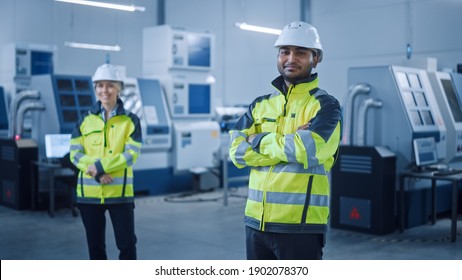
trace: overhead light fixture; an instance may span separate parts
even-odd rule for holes
[[[116,4],[110,3],[93,1],[81,0],[56,0],[54,1],[75,4],[85,5],[97,7],[113,9],[127,11],[133,12],[137,11],[144,12],[146,8],[141,6],[127,5]]]
[[[240,23],[236,22],[235,25],[235,26],[240,28],[241,29],[245,30],[258,32],[271,34],[278,35],[282,32],[281,31],[280,29],[276,29],[258,26],[246,24],[247,23]]]
[[[90,44],[86,43],[70,42],[66,42],[68,41],[64,42],[64,45],[68,47],[78,48],[91,49],[95,50],[114,51],[121,51],[121,47],[118,45],[110,45]]]

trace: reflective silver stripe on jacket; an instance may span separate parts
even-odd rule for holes
[[[77,166],[81,158],[85,156],[85,154],[81,152],[77,152],[74,157],[74,159],[73,163],[76,167]]]
[[[308,174],[326,175],[327,173],[325,170],[324,165],[320,165],[309,167],[311,168],[304,169],[302,164],[296,163],[289,163],[287,164],[282,163],[274,165],[274,169],[272,171],[275,173],[279,173],[283,172],[287,173]],[[271,167],[269,166],[262,166],[252,168],[261,172],[269,172],[269,171]]]
[[[261,191],[256,190],[252,189],[249,189],[248,192],[248,199],[251,200],[258,202],[262,202],[263,200],[263,192]]]
[[[83,145],[79,144],[74,144],[70,146],[70,151],[74,151],[75,150],[80,151],[84,151],[84,149]]]
[[[132,197],[127,197],[109,198],[105,198],[104,200],[104,204],[124,203],[129,203],[134,201],[134,197],[130,196]],[[77,201],[78,203],[93,204],[101,204],[101,198],[97,198],[91,197],[92,198],[86,197],[77,197]]]
[[[272,192],[266,192],[266,203],[283,204],[304,205],[306,198],[306,193],[294,193]],[[329,199],[327,195],[323,195],[311,194],[310,197],[310,206],[321,206],[328,207]]]
[[[319,161],[316,157],[316,147],[313,137],[312,139],[311,131],[307,130],[298,130],[297,133],[300,137],[302,140],[307,155],[308,163],[308,167],[312,166],[316,166],[319,165]],[[291,140],[290,146],[291,145],[295,146],[293,137]]]
[[[133,165],[133,158],[132,154],[131,154],[128,152],[124,152],[123,155],[125,157],[127,166],[129,166]]]
[[[87,186],[91,186],[100,187],[102,183],[98,183],[94,178],[83,178],[83,184]],[[107,186],[123,185],[124,181],[124,178],[122,177],[116,177],[118,178],[113,178],[113,182],[109,184],[103,184]],[[127,184],[133,184],[133,178],[128,178],[127,176],[126,183]]]
[[[130,144],[126,144],[125,147],[125,151],[131,150],[135,152],[136,153],[140,153],[140,147],[138,147],[134,145]]]
[[[294,193],[272,192],[266,192],[266,203],[283,204],[304,205],[306,198],[306,193]],[[316,206],[329,207],[329,198],[327,195],[311,194],[310,197],[310,206]],[[259,202],[263,202],[263,192],[258,190],[249,189],[248,194],[248,199],[254,201]]]

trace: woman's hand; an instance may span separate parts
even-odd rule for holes
[[[86,173],[86,174],[91,176],[94,177],[97,175],[97,170],[95,164],[90,164],[92,165],[88,166]]]
[[[108,174],[103,174],[100,178],[100,182],[103,184],[109,184],[113,182],[113,178]]]

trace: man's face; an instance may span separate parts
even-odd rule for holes
[[[279,49],[277,64],[278,70],[285,80],[291,84],[297,81],[310,77],[311,71],[316,65],[318,60],[318,56],[313,55],[313,51],[307,48],[292,46],[284,46]]]

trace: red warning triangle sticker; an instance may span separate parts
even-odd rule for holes
[[[360,220],[358,219],[362,218],[360,216],[360,214],[357,208],[355,207],[353,207],[349,215],[350,219]]]

